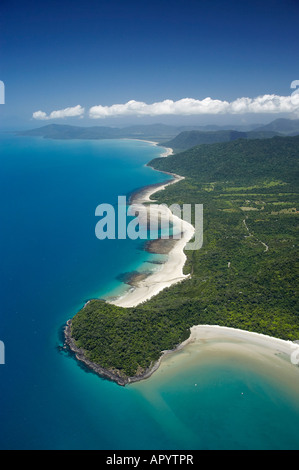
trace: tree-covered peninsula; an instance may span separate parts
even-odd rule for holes
[[[186,251],[187,259],[184,272],[191,273],[190,278],[165,290],[150,300],[134,308],[120,308],[100,300],[91,300],[69,323],[68,332],[77,348],[91,364],[98,364],[126,382],[128,377],[140,376],[150,369],[159,358],[162,351],[172,349],[189,337],[192,325],[205,324],[233,327],[289,340],[299,340],[298,285],[298,172],[299,136],[256,140],[239,139],[231,142],[197,146],[186,151],[172,156],[153,160],[150,165],[156,169],[183,175],[185,179],[155,194],[155,199],[169,205],[176,203],[204,204],[204,243],[200,250]]]

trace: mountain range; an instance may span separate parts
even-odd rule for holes
[[[192,130],[184,131],[177,135],[175,138],[163,143],[161,141],[161,145],[172,148],[176,151],[186,150],[200,144],[210,144],[215,143],[228,142],[242,138],[245,139],[264,139],[271,138],[275,136],[295,136],[299,134],[299,120],[281,119],[277,119],[267,125],[261,126],[249,131],[231,130],[222,130],[212,131]]]
[[[188,149],[201,144],[208,144],[233,141],[239,139],[260,139],[271,138],[275,136],[292,136],[299,135],[299,119],[294,120],[288,119],[277,119],[266,125],[234,126],[215,126],[211,125],[203,126],[173,126],[164,124],[138,125],[121,128],[100,126],[82,127],[69,125],[51,124],[30,130],[17,132],[18,135],[29,136],[39,136],[44,138],[57,139],[117,139],[124,138],[153,140],[164,146],[173,148],[176,152]]]

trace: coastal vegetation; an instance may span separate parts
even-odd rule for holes
[[[77,345],[89,360],[124,377],[140,376],[159,359],[162,351],[172,349],[189,337],[191,326],[198,324],[226,326],[264,334],[292,341],[299,339],[299,321],[297,285],[298,271],[298,177],[299,136],[252,140],[240,139],[225,143],[197,146],[179,154],[153,160],[150,164],[153,168],[182,175],[185,179],[156,193],[153,199],[168,204],[204,204],[204,243],[200,250],[186,251],[185,273],[190,273],[191,277],[164,290],[148,301],[133,308],[121,308],[101,300],[91,300],[71,321],[71,334]]]

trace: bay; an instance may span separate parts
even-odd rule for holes
[[[156,259],[154,255],[144,252],[141,240],[98,240],[95,235],[95,208],[102,203],[116,204],[118,195],[128,196],[134,191],[146,185],[166,181],[166,176],[147,167],[145,163],[164,152],[161,148],[142,141],[123,140],[91,141],[59,141],[7,135],[1,135],[1,164],[0,185],[1,229],[0,234],[1,258],[0,275],[1,287],[0,338],[5,344],[5,365],[0,365],[0,449],[93,449],[118,450],[122,449],[255,448],[285,448],[299,446],[294,430],[298,420],[298,411],[291,400],[280,399],[280,390],[252,368],[246,372],[245,365],[230,367],[224,378],[215,385],[215,377],[223,375],[223,365],[216,357],[212,365],[196,365],[187,358],[183,366],[165,382],[156,375],[146,381],[122,388],[86,370],[72,357],[60,352],[62,326],[90,299],[118,295],[127,287],[118,279],[121,274],[140,269],[154,269],[156,265],[149,262]],[[257,384],[245,408],[231,406],[231,394],[248,389],[248,382]],[[199,373],[203,384],[199,397],[183,385],[188,381],[200,381]],[[283,416],[283,427],[275,425],[269,438],[266,428],[274,423],[279,423]],[[214,406],[216,396],[221,396],[221,405]],[[276,396],[278,400],[269,400],[269,391]],[[195,409],[196,425],[192,419]]]

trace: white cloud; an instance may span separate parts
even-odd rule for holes
[[[180,115],[211,114],[217,114],[223,112],[225,112],[229,104],[228,102],[224,102],[207,98],[201,101],[190,98],[186,98],[178,101],[166,100],[150,104],[133,100],[130,101],[125,104],[117,104],[110,106],[93,106],[89,111],[90,118],[102,118],[114,116],[141,115],[141,116],[146,115],[154,116],[163,115]]]
[[[44,120],[48,119],[47,114],[45,112],[41,111],[37,111],[33,113],[33,118],[39,120]]]
[[[169,100],[169,99],[151,104],[132,100],[124,104],[116,104],[109,106],[104,106],[100,105],[91,107],[89,111],[89,117],[95,119],[118,116],[140,115],[138,116],[181,115],[224,114],[266,113],[297,113],[299,110],[299,94],[294,94],[290,96],[280,96],[272,94],[257,97],[252,99],[247,97],[239,98],[231,102],[218,100],[208,97],[202,100],[198,100],[191,98],[185,98],[177,101]]]
[[[62,118],[73,117],[82,117],[84,113],[84,108],[79,105],[78,105],[74,107],[70,107],[60,110],[53,111],[48,115],[42,111],[37,111],[33,113],[33,118],[39,120],[64,119]]]
[[[288,96],[281,96],[273,94],[268,94],[254,98],[242,97],[231,102],[214,99],[208,97],[202,100],[190,98],[186,98],[176,101],[168,99],[150,104],[144,102],[132,100],[122,104],[114,104],[110,106],[95,105],[89,109],[89,117],[93,119],[101,119],[109,117],[124,116],[144,116],[179,115],[183,116],[202,115],[237,114],[242,115],[248,113],[262,114],[291,113],[295,115],[299,115],[299,89]],[[76,117],[83,118],[84,114],[84,108],[79,105],[59,110],[53,111],[48,115],[44,112],[40,110],[33,113],[33,118],[37,120],[42,120],[61,119],[69,117]]]

